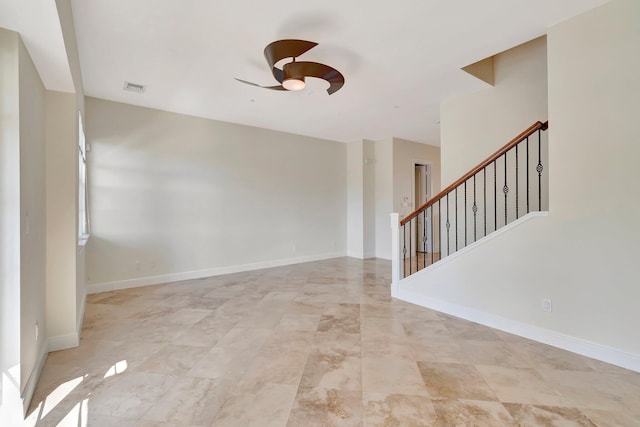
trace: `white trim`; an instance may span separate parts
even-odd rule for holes
[[[83,286],[82,301],[81,301],[79,313],[77,313],[77,317],[76,332],[78,337],[82,336],[81,335],[81,331],[83,323],[83,319],[86,305],[87,291],[87,290],[86,286]]]
[[[202,278],[262,269],[287,265],[316,261],[347,256],[345,252],[329,253],[269,261],[206,269],[176,273],[161,275],[90,284],[86,286],[86,294],[92,294],[115,290],[125,289],[157,284]]]
[[[21,395],[21,399],[23,403],[23,412],[26,414],[34,394],[36,387],[38,383],[48,354],[46,341],[45,340],[41,346],[40,346],[35,364],[27,380],[24,390]]]
[[[367,252],[365,253],[351,250],[347,252],[346,256],[354,258],[363,260],[366,259],[376,258],[375,251]]]
[[[438,311],[523,337],[592,358],[635,371],[640,373],[640,355],[632,353],[558,332],[478,310],[418,294],[405,290],[400,286],[397,296],[398,299]]]
[[[531,212],[499,229],[490,233],[476,241],[443,258],[439,261],[408,276],[403,280],[416,278],[430,271],[440,268],[460,256],[488,242],[506,232],[523,224],[532,219],[540,217],[548,217],[550,212],[544,211],[534,211],[536,212]],[[402,279],[399,283],[402,284]]]
[[[390,290],[392,297],[397,297],[398,293],[401,274],[400,252],[399,229],[400,220],[399,213],[391,213],[390,216],[391,238],[392,266],[392,280]]]
[[[79,345],[79,333],[73,333],[69,334],[50,337],[48,337],[48,352],[63,350],[76,347]]]

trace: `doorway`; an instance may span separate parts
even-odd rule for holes
[[[430,163],[414,161],[414,199],[416,210],[430,199],[432,195],[431,167]],[[427,216],[423,221],[418,221],[417,223],[415,239],[417,252],[423,253],[432,252],[431,217]]]

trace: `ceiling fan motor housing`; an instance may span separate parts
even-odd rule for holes
[[[291,65],[295,63],[295,58],[294,61],[283,65],[283,69],[284,75],[282,84],[285,89],[290,90],[302,90],[305,86],[305,76],[301,73],[299,68]]]

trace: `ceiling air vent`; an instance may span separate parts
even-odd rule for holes
[[[124,90],[141,94],[145,92],[145,86],[125,81]]]

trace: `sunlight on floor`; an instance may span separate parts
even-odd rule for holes
[[[112,366],[105,374],[103,378],[107,378],[124,372],[127,368],[128,367],[127,362],[126,360],[121,360]]]
[[[47,396],[43,403],[41,418],[45,417],[52,410],[65,398],[84,380],[84,377],[77,377],[60,385]]]
[[[78,387],[90,375],[86,374],[64,382],[58,386],[41,401],[25,421],[24,425],[30,427],[34,426],[46,417]],[[72,408],[56,426],[60,426],[86,427],[88,425],[89,403],[89,397],[87,397],[76,403]],[[127,360],[121,360],[110,367],[105,373],[103,378],[113,377],[126,371],[128,367]]]
[[[20,371],[20,365],[16,365],[1,373],[0,386],[0,420],[6,421],[8,423],[18,422],[21,418],[22,402],[20,398],[19,383],[17,379]]]
[[[58,427],[72,426],[75,427],[87,427],[88,423],[88,403],[89,399],[87,398],[76,404],[68,414],[62,419],[58,425]]]

